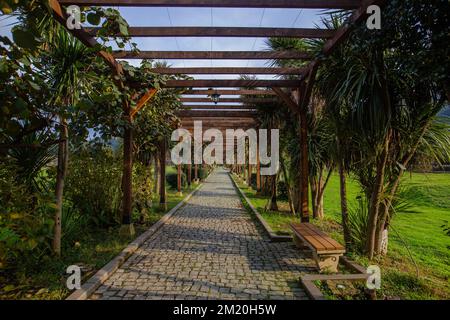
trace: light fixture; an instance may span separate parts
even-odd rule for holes
[[[216,91],[218,90],[215,91],[210,95],[209,96],[213,102],[217,105],[217,102],[218,104],[220,98],[220,94]],[[210,90],[212,90],[211,88]]]

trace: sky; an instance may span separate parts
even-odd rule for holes
[[[301,9],[275,9],[223,8],[127,8],[117,8],[131,26],[207,26],[230,27],[247,27],[314,28],[320,24],[321,17],[325,14],[325,10]],[[256,51],[267,50],[264,38],[235,38],[219,37],[215,38],[207,37],[164,37],[162,38],[134,38],[133,42],[137,43],[140,50],[171,51]],[[259,67],[268,66],[271,61],[263,60],[166,60],[173,67]],[[0,17],[0,34],[10,36],[10,25],[13,20]],[[194,79],[230,79],[239,77],[235,75],[194,75]],[[270,79],[274,76],[266,75],[259,75],[258,79]],[[131,60],[132,65],[139,65],[140,60]]]

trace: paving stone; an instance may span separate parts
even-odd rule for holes
[[[309,255],[304,255],[291,243],[273,243],[259,224],[254,221],[244,208],[227,172],[218,168],[209,178],[201,190],[194,196],[134,253],[93,295],[92,299],[131,299],[142,300],[225,299],[307,299],[306,294],[297,281],[301,275],[313,271],[314,264]]]

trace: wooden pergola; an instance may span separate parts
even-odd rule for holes
[[[243,105],[204,105],[209,101],[208,96],[215,93],[225,96],[261,95],[261,99],[254,101],[255,105],[263,99],[280,99],[300,122],[299,142],[301,149],[300,212],[302,222],[309,221],[308,199],[308,187],[307,110],[318,66],[336,47],[347,38],[354,24],[367,17],[367,7],[371,5],[382,5],[384,0],[222,0],[56,0],[49,0],[56,19],[65,27],[67,16],[63,7],[68,5],[91,6],[140,7],[191,7],[224,8],[268,8],[301,9],[344,9],[353,11],[347,23],[339,29],[274,28],[211,27],[130,27],[129,32],[130,37],[248,37],[255,38],[278,37],[320,39],[326,40],[320,55],[316,57],[309,52],[290,51],[270,52],[240,51],[146,51],[137,52],[118,51],[111,54],[102,50],[98,53],[111,68],[113,74],[124,75],[124,70],[118,59],[246,59],[292,59],[305,61],[306,66],[302,68],[277,68],[271,67],[247,68],[237,67],[159,68],[152,70],[159,74],[224,75],[282,75],[299,76],[294,80],[229,80],[215,79],[193,80],[170,80],[165,84],[165,88],[186,88],[185,95],[181,100],[185,107],[179,114],[183,127],[192,130],[193,121],[202,119],[205,127],[212,126],[219,129],[250,127],[255,124],[254,111],[245,109]],[[132,130],[126,127],[124,135],[124,161],[123,180],[124,196],[122,222],[125,226],[131,224],[132,199],[131,186],[132,158]],[[133,110],[129,101],[123,102],[124,117],[132,123],[134,116],[152,97],[157,91],[150,88],[144,96],[137,98],[137,107]],[[97,28],[68,30],[86,46],[93,47],[98,44],[96,40]],[[164,168],[161,168],[161,201],[165,203]],[[243,99],[231,97],[220,100],[226,103],[240,103]],[[162,148],[161,160],[165,159],[165,148]],[[204,97],[187,97],[197,94]],[[119,82],[119,88],[125,85]],[[196,103],[191,106],[185,103]]]

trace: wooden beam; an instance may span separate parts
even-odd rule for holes
[[[225,119],[221,118],[223,119],[218,119],[214,120],[206,119],[201,120],[197,119],[184,119],[181,123],[182,127],[194,128],[194,121],[202,121],[202,126],[205,128],[220,128],[224,129],[229,128],[231,129],[236,128],[240,128],[244,126],[247,128],[253,127],[258,123],[255,121],[245,121],[233,119]]]
[[[68,17],[66,13],[62,8],[57,0],[49,0],[49,5],[53,12],[54,18],[65,28],[74,36],[81,42],[88,47],[92,48],[98,46],[99,44],[94,37],[93,37],[84,29],[77,29],[69,30],[67,27],[67,21]],[[114,72],[120,75],[123,74],[123,68],[121,64],[115,60],[115,58],[110,53],[101,50],[96,53],[103,58],[108,65],[112,68]]]
[[[116,51],[112,55],[118,59],[179,59],[188,60],[192,59],[211,60],[221,59],[226,60],[272,60],[276,59],[279,60],[284,59],[307,60],[312,60],[312,55],[306,52],[294,51],[280,51],[276,52],[264,51],[141,51],[137,52],[129,51]]]
[[[131,118],[133,119],[135,116],[145,105],[157,92],[157,89],[150,89],[143,95],[137,103],[136,107],[131,111]]]
[[[343,26],[336,30],[334,36],[325,43],[322,49],[322,53],[319,58],[314,60],[310,63],[308,67],[311,71],[319,65],[321,60],[322,60],[331,54],[335,48],[347,39],[353,29],[355,24],[359,22],[368,17],[367,8],[371,5],[376,5],[381,6],[385,4],[386,0],[361,0],[361,2],[357,9],[355,10],[348,20]]]
[[[220,98],[219,101],[221,103],[245,103],[243,102],[252,103],[262,103],[266,102],[277,101],[271,97],[267,97],[269,98],[248,98],[244,99],[238,98]],[[212,100],[209,98],[184,98],[184,97],[179,99],[180,102],[191,103],[212,103]]]
[[[167,209],[166,187],[165,182],[166,184],[166,159],[167,147],[167,143],[165,139],[164,139],[160,142],[159,149],[159,159],[160,173],[159,177],[160,181],[160,186],[159,193],[160,199],[159,204],[161,209]]]
[[[335,31],[330,29],[302,28],[264,28],[242,27],[186,27],[129,27],[128,33],[130,37],[253,37],[260,37],[264,38],[271,37],[302,38],[322,38],[327,39],[334,36]],[[89,28],[88,31],[91,36],[95,36],[100,29],[101,28]],[[110,36],[117,36],[120,34],[113,34]]]
[[[231,117],[239,119],[248,118],[253,118],[258,114],[253,111],[241,111],[229,110],[225,111],[219,110],[182,110],[176,112],[176,115],[181,118],[194,118],[198,117],[202,118],[207,117],[205,118],[214,117],[222,117],[226,118]]]
[[[248,90],[242,89],[240,90],[192,90],[186,91],[182,94],[185,95],[210,95],[214,93],[218,93],[222,96],[229,95],[277,95],[271,90]]]
[[[301,68],[278,68],[256,67],[241,67],[193,67],[191,68],[156,68],[151,71],[155,73],[172,75],[179,74],[221,74],[247,74],[262,75],[266,74],[273,75],[299,75],[304,73],[308,70]]]
[[[219,1],[215,0],[61,0],[60,3],[69,5],[74,4],[82,6],[106,6],[139,7],[195,7],[218,8],[265,8],[314,9],[353,9],[359,7],[359,0],[272,0],[259,0],[255,1],[235,0],[223,0]]]
[[[190,110],[194,109],[199,110],[213,110],[217,109],[220,110],[224,109],[237,110],[253,110],[250,108],[246,107],[242,105],[183,105],[183,109]]]
[[[294,114],[298,114],[299,110],[299,107],[297,103],[291,99],[291,97],[280,88],[272,88],[272,89],[278,96],[287,106]]]
[[[298,87],[300,80],[168,80],[164,85],[165,88],[189,88],[194,87],[198,88],[202,87],[207,88],[216,87],[220,88],[231,87],[235,88],[242,87],[248,88],[267,87]]]

